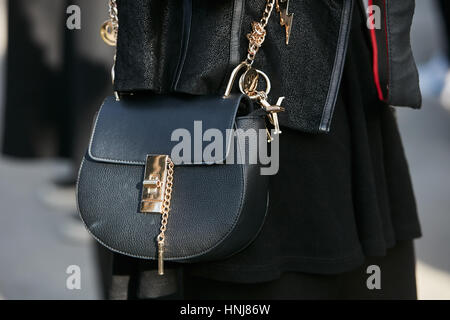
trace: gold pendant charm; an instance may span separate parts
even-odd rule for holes
[[[100,31],[101,38],[102,38],[104,42],[110,46],[116,46],[117,42],[117,32],[114,28],[113,24],[109,19],[102,24]]]
[[[259,75],[259,74],[256,69],[252,68],[250,68],[244,73],[243,73],[240,79],[240,83],[239,84],[242,91],[249,96],[253,95],[256,93],[258,85]]]
[[[288,45],[292,28],[293,20],[293,14],[289,12],[289,0],[277,0],[276,3],[276,9],[277,11],[280,15],[280,25],[285,27],[286,35],[286,45]]]

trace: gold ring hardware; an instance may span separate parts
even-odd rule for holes
[[[239,82],[239,87],[241,92],[246,95],[252,100],[256,100],[262,97],[267,97],[271,90],[271,83],[269,77],[265,73],[260,70],[251,67],[248,63],[244,61],[234,68],[229,79],[224,96],[224,97],[228,97],[230,95],[237,77],[242,68],[246,68],[246,70],[241,76]],[[263,91],[257,91],[257,87],[259,80],[259,76],[262,76],[266,82],[266,89]]]
[[[259,78],[259,73],[253,68],[251,68],[241,75],[239,83],[239,86],[242,93],[249,95],[255,92],[256,92],[258,86]]]
[[[226,89],[224,97],[228,97],[231,93],[235,81],[240,71],[244,68],[247,70],[241,75],[239,82],[239,86],[242,93],[248,96],[251,100],[256,100],[267,113],[268,118],[270,122],[274,127],[274,135],[278,135],[282,133],[280,127],[277,113],[286,111],[281,105],[285,97],[280,97],[275,105],[271,105],[268,101],[268,95],[271,89],[271,82],[267,75],[263,72],[250,66],[246,61],[245,61],[236,66],[231,75]],[[266,87],[265,91],[258,91],[257,88],[260,76],[262,76],[266,83]],[[268,129],[267,128],[268,143],[274,140]]]
[[[158,275],[164,275],[164,261],[165,239],[165,234],[167,227],[171,203],[171,199],[173,187],[174,164],[168,155],[147,155],[143,184],[140,211],[143,213],[157,213],[161,214],[161,223],[160,232],[156,239],[158,247],[157,258],[158,256]]]
[[[117,45],[117,31],[114,27],[114,23],[110,20],[106,20],[102,25],[100,29],[100,33],[101,37],[106,44],[113,47]]]
[[[244,68],[246,69],[239,79],[239,85],[240,91],[251,99],[257,101],[263,109],[267,112],[267,116],[270,122],[274,127],[274,135],[281,134],[277,113],[285,111],[283,107],[281,107],[284,97],[279,98],[276,105],[271,105],[268,101],[268,96],[271,90],[271,83],[268,76],[263,72],[252,67],[257,53],[264,42],[267,34],[266,28],[275,5],[275,0],[267,0],[263,16],[259,22],[252,22],[252,31],[247,36],[249,43],[247,55],[246,59],[233,69],[225,91],[224,97],[228,97],[231,93],[235,81],[240,71]],[[277,0],[276,5],[277,11],[281,12],[282,24],[286,26],[286,44],[289,40],[290,30],[292,23],[292,15],[288,13],[289,0]],[[261,75],[266,83],[266,87],[264,91],[258,91],[258,83]],[[274,141],[268,128],[266,127],[268,142]],[[281,8],[280,3],[286,4],[285,11]]]
[[[250,67],[246,72],[241,75],[239,83],[239,88],[242,93],[247,95],[250,99],[255,100],[260,98],[262,93],[267,97],[271,90],[271,83],[269,77],[263,72],[257,69]],[[258,84],[259,76],[263,77],[266,83],[266,89],[263,91],[258,91],[257,88]]]

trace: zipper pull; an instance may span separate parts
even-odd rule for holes
[[[159,241],[158,244],[158,274],[160,275],[164,275],[164,243],[163,241]]]

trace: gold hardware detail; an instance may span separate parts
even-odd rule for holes
[[[252,32],[247,35],[249,42],[248,52],[246,60],[245,60],[247,64],[251,66],[253,63],[257,53],[259,49],[262,45],[265,40],[266,33],[265,29],[268,23],[273,10],[275,4],[275,0],[267,0],[267,1],[263,15],[260,21],[252,23]]]
[[[101,26],[100,33],[102,38],[105,43],[111,46],[116,46],[117,42],[117,38],[119,25],[118,14],[118,9],[117,5],[116,0],[109,0],[109,20],[105,21]]]
[[[174,165],[171,159],[169,157],[167,165],[168,167],[167,178],[165,195],[164,196],[162,221],[161,222],[160,233],[157,238],[158,246],[158,275],[164,275],[164,259],[165,237],[165,231],[167,230],[167,226],[170,209],[171,203],[171,199],[173,184]]]
[[[267,116],[270,122],[274,127],[274,131],[273,134],[276,135],[280,135],[282,132],[280,128],[278,116],[278,113],[286,111],[285,110],[281,105],[281,104],[285,98],[286,97],[280,97],[275,105],[271,105],[267,100],[267,96],[263,94],[261,94],[258,98],[258,103],[264,108],[267,113]],[[269,130],[267,130],[268,134],[268,142],[269,142],[273,141],[273,137],[271,135]]]
[[[250,66],[244,61],[234,69],[231,75],[226,90],[225,97],[230,96],[233,85],[240,70],[245,67],[246,71],[240,76],[239,87],[242,93],[247,95],[251,100],[256,100],[267,113],[268,120],[274,127],[273,135],[278,135],[282,133],[280,127],[277,113],[283,112],[286,110],[280,105],[286,97],[280,97],[275,105],[270,104],[268,101],[268,95],[271,90],[271,82],[267,75],[263,72]],[[259,76],[262,76],[266,83],[266,87],[264,91],[258,91]],[[267,131],[267,138],[269,143],[274,140],[268,128]]]
[[[259,49],[262,45],[265,40],[266,32],[265,27],[260,23],[262,22],[253,22],[252,25],[252,32],[248,34],[247,33],[247,38],[249,41],[248,56],[247,61],[248,59],[249,64],[252,64],[257,53]]]
[[[286,46],[287,44],[288,46],[291,33],[293,22],[294,13],[289,13],[289,0],[276,0],[276,10],[280,15],[280,25],[285,27],[286,37]]]
[[[165,233],[167,229],[167,222],[169,218],[170,206],[170,202],[172,198],[173,179],[174,165],[171,159],[166,155],[147,155],[142,191],[141,208],[141,213],[158,213],[162,214],[160,232],[156,239],[158,246],[158,275],[164,275],[164,249],[166,237]]]
[[[164,243],[162,242],[158,242],[158,274],[160,275],[164,275]]]
[[[144,177],[141,204],[141,213],[158,213],[162,214],[160,232],[156,239],[158,247],[158,275],[164,275],[164,262],[165,240],[165,233],[167,229],[167,225],[169,216],[173,186],[174,163],[172,161],[167,155],[147,155]]]
[[[266,6],[261,21],[252,23],[252,31],[247,36],[249,43],[247,58],[234,68],[229,79],[224,96],[228,97],[231,93],[235,81],[239,73],[245,68],[245,70],[239,80],[239,85],[240,91],[251,99],[256,100],[267,113],[268,120],[274,127],[273,135],[278,135],[282,133],[279,124],[278,113],[286,110],[281,105],[285,97],[280,97],[275,105],[269,104],[268,98],[271,88],[271,83],[269,77],[262,71],[252,67],[254,60],[259,49],[264,42],[267,34],[266,27],[268,23],[276,2],[277,11],[280,12],[281,20],[282,25],[286,26],[286,42],[288,44],[292,22],[293,15],[288,13],[289,0],[267,0]],[[265,90],[258,90],[258,85],[261,76],[264,79],[266,84]],[[274,141],[269,129],[266,127],[268,142]],[[280,4],[287,5],[282,9]]]
[[[101,26],[100,30],[100,34],[103,41],[108,45],[113,47],[117,47],[117,42],[119,26],[118,9],[116,0],[109,0],[109,20],[105,21]],[[115,53],[113,65],[111,71],[111,76],[112,82],[114,85],[115,77],[115,71],[116,55]],[[120,101],[120,97],[119,93],[115,90],[114,94],[116,101]]]
[[[116,46],[117,42],[117,33],[114,29],[113,23],[109,20],[108,20],[103,23],[101,27],[100,32],[101,37],[106,44],[110,46]]]
[[[164,192],[166,187],[167,171],[167,167],[168,155],[147,155],[146,164],[143,183],[141,204],[140,209],[142,213],[163,213]]]
[[[249,67],[246,72],[242,74],[239,83],[239,87],[242,93],[247,95],[251,99],[258,99],[261,94],[268,95],[271,90],[271,83],[269,77],[265,73],[260,70]],[[262,76],[266,83],[266,89],[263,91],[258,91],[257,88],[259,80],[259,76]]]
[[[255,92],[256,92],[258,85],[259,78],[259,74],[255,68],[250,68],[244,73],[242,75],[239,83],[241,91],[246,94],[249,95]]]

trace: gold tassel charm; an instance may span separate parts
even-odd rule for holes
[[[142,191],[142,194],[140,206],[140,211],[145,214],[152,213],[156,213],[161,214],[161,221],[160,232],[156,239],[158,247],[157,251],[158,269],[158,275],[164,275],[165,234],[167,227],[171,203],[173,184],[174,164],[168,155],[147,155]]]
[[[161,221],[160,232],[156,239],[158,247],[157,255],[158,265],[158,275],[164,275],[165,234],[167,227],[171,203],[171,199],[173,187],[174,164],[168,155],[147,155],[142,191],[140,207],[140,211],[145,214],[150,213],[156,213],[161,214]]]
[[[164,243],[163,241],[159,241],[158,244],[158,275],[164,275]]]

